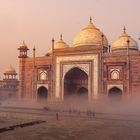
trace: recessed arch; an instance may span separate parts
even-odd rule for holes
[[[64,98],[67,98],[71,96],[77,96],[77,97],[81,95],[82,97],[82,95],[86,95],[88,98],[88,76],[86,72],[81,69],[77,67],[73,67],[75,68],[70,69],[66,74],[64,78]]]
[[[122,90],[120,88],[116,87],[113,87],[109,90],[108,95],[111,99],[113,99],[120,100],[122,96]]]
[[[38,100],[43,99],[44,100],[48,98],[48,91],[46,87],[42,86],[38,88],[37,97]]]
[[[42,69],[43,70],[39,70],[38,75],[38,79],[42,81],[44,81],[48,79],[47,72],[46,70]]]
[[[113,70],[111,73],[111,79],[118,80],[116,79],[120,79],[120,72],[117,70]]]

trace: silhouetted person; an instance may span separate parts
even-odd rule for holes
[[[59,115],[57,111],[56,116],[56,120],[59,120]]]
[[[95,117],[95,112],[92,112],[92,116]]]

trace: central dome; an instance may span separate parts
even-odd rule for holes
[[[86,46],[96,46],[100,45],[98,46],[104,45],[104,47],[107,47],[108,46],[108,42],[106,36],[104,36],[104,34],[97,28],[96,28],[92,22],[91,18],[90,21],[87,27],[82,30],[75,38],[73,42],[73,47]]]

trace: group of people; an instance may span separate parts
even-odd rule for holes
[[[87,116],[88,117],[95,117],[95,112],[93,111],[88,110],[85,112],[83,112],[79,110],[74,110],[76,109],[73,110],[69,109],[71,110],[63,111],[64,112],[70,113],[68,115],[76,114],[77,115],[81,115],[82,114]],[[60,113],[61,112],[58,113],[57,111],[56,116],[56,120],[59,120],[59,116],[61,115],[59,115]]]

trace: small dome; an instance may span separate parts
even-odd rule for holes
[[[59,49],[68,48],[69,46],[63,41],[62,34],[60,37],[60,40],[54,44],[54,50]],[[50,48],[48,52],[49,53],[53,52],[52,51],[52,48]]]
[[[106,36],[104,36],[102,32],[97,28],[96,28],[92,22],[92,19],[90,19],[90,21],[89,25],[80,32],[74,39],[73,43],[73,47],[85,46],[89,46],[102,45],[103,42],[104,47],[107,47],[108,46],[108,42]]]
[[[11,65],[7,68],[6,68],[4,73],[7,74],[16,74],[16,71]]]
[[[127,50],[128,46],[128,39],[129,41],[129,49],[132,50],[138,51],[138,43],[130,36],[126,33],[126,29],[124,27],[124,31],[122,35],[114,42],[113,41],[112,47],[112,51],[115,52]]]

